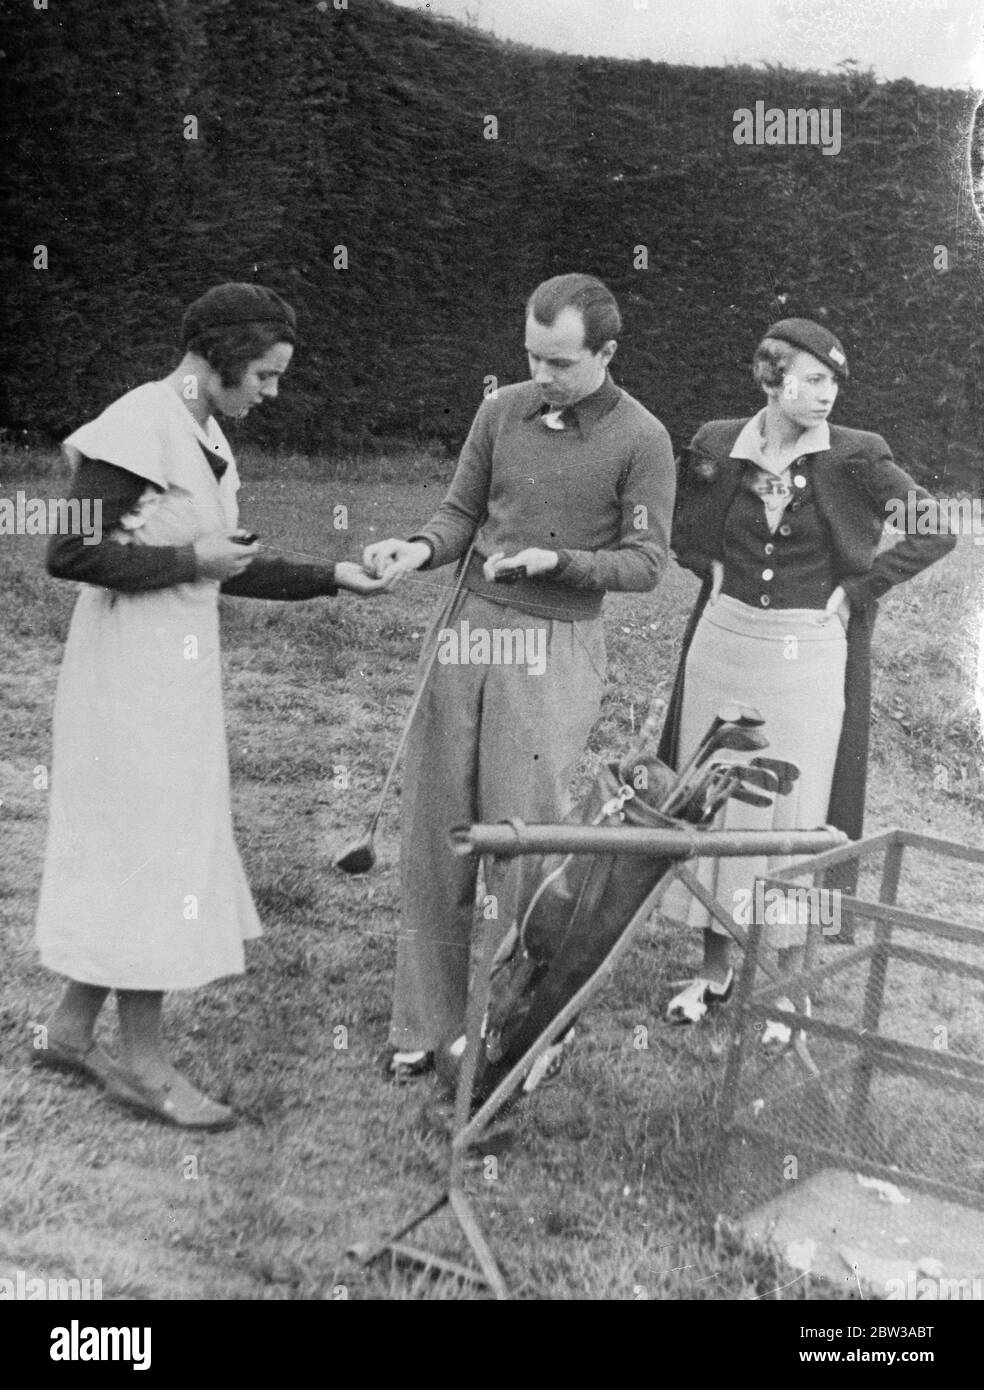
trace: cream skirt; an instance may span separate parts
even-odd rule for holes
[[[776,798],[774,807],[760,808],[729,800],[715,824],[722,829],[813,829],[825,824],[844,709],[846,633],[839,617],[808,609],[758,610],[724,595],[706,608],[696,629],[686,662],[680,741],[680,767],[688,758],[722,705],[735,700],[757,707],[765,719],[763,731],[771,742],[761,755],[794,762],[801,774],[789,795]],[[795,861],[788,857],[699,859],[696,863],[696,875],[739,924],[745,926],[754,878],[788,866]],[[677,886],[664,902],[669,916],[684,917],[690,925],[724,933],[699,902]],[[767,939],[774,949],[801,944],[805,937],[804,924],[768,927]],[[731,754],[736,761],[757,755]]]

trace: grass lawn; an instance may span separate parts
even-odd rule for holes
[[[226,704],[237,838],[266,932],[248,951],[248,974],[168,1001],[166,1016],[175,1057],[208,1092],[233,1104],[243,1119],[235,1132],[206,1136],[179,1132],[112,1107],[86,1082],[31,1070],[31,1025],[47,1016],[60,987],[36,962],[32,922],[42,862],[47,802],[35,769],[49,764],[53,686],[76,590],[43,574],[43,539],[0,536],[3,727],[0,731],[0,948],[0,1270],[103,1279],[104,1296],[188,1299],[471,1298],[460,1284],[380,1264],[365,1271],[345,1260],[345,1247],[421,1207],[439,1184],[447,1150],[430,1082],[396,1090],[381,1079],[373,1062],[385,1042],[397,918],[397,798],[386,807],[372,875],[350,880],[331,870],[332,853],[363,825],[391,754],[411,695],[415,656],[427,617],[449,583],[449,571],[410,579],[388,598],[281,605],[223,599]],[[472,1168],[480,1215],[515,1296],[542,1299],[671,1299],[820,1298],[852,1296],[742,1247],[715,1227],[705,1164],[726,1041],[725,1027],[670,1032],[659,1022],[671,988],[696,962],[696,942],[653,924],[585,1019],[565,1077],[520,1107]],[[876,642],[874,751],[868,813],[870,830],[897,824],[980,844],[984,797],[971,688],[984,595],[984,551],[966,538],[952,557],[884,601]],[[438,502],[452,465],[421,460],[318,465],[303,458],[245,460],[241,515],[271,549],[328,557],[357,556],[368,538],[408,532]],[[656,594],[608,598],[609,688],[581,775],[624,745],[652,697],[667,694],[695,581],[674,568]],[[57,495],[64,483],[38,459],[2,461],[0,492]],[[916,888],[941,913],[980,918],[967,881],[936,881],[929,866]],[[924,1012],[928,1029],[945,1006],[927,985]],[[639,1024],[648,1028],[648,1049],[634,1046]]]

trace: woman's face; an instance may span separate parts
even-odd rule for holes
[[[798,351],[787,369],[782,387],[768,389],[769,400],[789,422],[803,429],[815,426],[826,419],[832,409],[838,393],[838,380],[833,371],[810,353]]]
[[[231,418],[244,418],[254,406],[277,396],[279,380],[289,365],[294,351],[293,345],[283,342],[275,344],[262,355],[247,363],[237,384],[230,387],[222,386],[218,373],[214,373],[211,392],[212,408]]]

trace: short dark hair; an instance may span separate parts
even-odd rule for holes
[[[263,321],[249,321],[240,323],[202,327],[195,330],[185,344],[185,349],[203,358],[219,375],[223,388],[232,389],[239,385],[249,362],[263,355],[276,344],[282,342],[293,345],[296,340],[295,332],[287,322],[279,324]]]
[[[543,282],[536,288],[527,301],[527,315],[531,315],[543,326],[552,326],[564,308],[575,308],[581,315],[584,326],[584,345],[591,353],[596,353],[609,341],[617,338],[622,328],[622,320],[616,300],[610,290],[597,278],[585,274],[572,273],[553,277]]]
[[[753,359],[753,374],[755,381],[765,388],[778,388],[782,386],[786,373],[800,349],[784,340],[766,337],[758,344]]]

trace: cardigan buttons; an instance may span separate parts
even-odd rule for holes
[[[791,527],[785,523],[779,527],[779,534],[784,537],[788,537],[791,533]]]
[[[760,604],[764,607],[769,607],[771,600],[769,596],[765,594],[760,596]]]
[[[771,581],[774,576],[774,572],[770,567],[762,572],[762,579],[765,581]]]
[[[765,544],[764,548],[764,552],[766,556],[771,556],[774,552],[774,544],[770,542]]]

